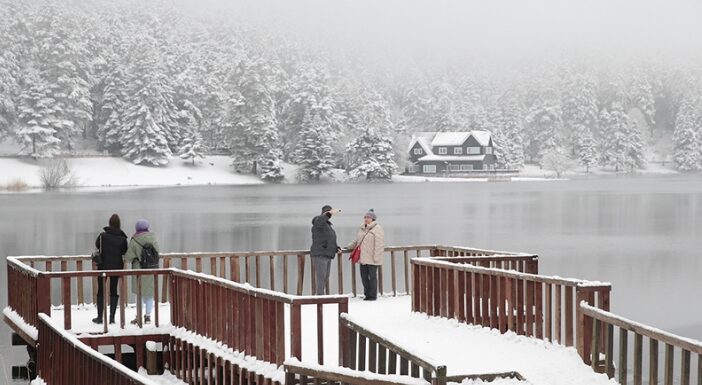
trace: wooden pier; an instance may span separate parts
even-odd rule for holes
[[[469,379],[523,378],[518,372],[447,375],[447,365],[405,350],[400,341],[393,341],[354,322],[348,299],[357,295],[356,270],[343,255],[338,255],[326,296],[311,296],[316,286],[308,251],[271,251],[263,252],[201,253],[164,253],[160,269],[96,271],[88,256],[7,257],[9,307],[4,310],[4,320],[36,354],[36,372],[48,385],[91,384],[97,379],[108,379],[110,384],[151,384],[150,379],[133,371],[141,367],[148,368],[151,375],[168,371],[188,384],[222,384],[295,385],[344,383],[353,384],[418,384],[418,380],[437,385]],[[630,376],[634,384],[642,384],[643,337],[649,340],[648,384],[702,384],[702,344],[626,320],[610,312],[611,284],[539,275],[537,255],[467,248],[430,245],[386,248],[384,264],[379,273],[379,290],[387,296],[411,296],[411,311],[482,326],[568,346],[575,346],[584,363],[625,385]],[[119,324],[104,324],[89,329],[80,321],[95,299],[97,281],[120,276]],[[141,304],[140,296],[128,295],[132,276],[139,283],[144,275],[156,279],[154,324],[141,324],[141,307],[129,303],[130,298]],[[302,325],[303,315],[313,321],[313,345],[303,349],[303,334],[311,331]],[[663,381],[658,382],[658,344],[665,345]],[[135,327],[124,322],[134,312],[140,321]],[[634,353],[633,371],[628,370],[629,351]],[[679,357],[678,376],[674,376],[675,350]],[[618,349],[614,351],[615,327],[619,338]],[[628,333],[633,333],[633,349],[629,349]],[[377,373],[371,380],[363,371]],[[327,358],[331,348],[339,351]]]

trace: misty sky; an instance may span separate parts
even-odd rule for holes
[[[354,53],[387,56],[409,55],[426,59],[507,59],[517,61],[557,54],[563,54],[612,59],[631,57],[679,61],[697,57],[702,47],[702,1],[623,1],[591,0],[585,1],[541,0],[536,1],[502,0],[468,1],[334,0],[266,0],[230,2],[209,0],[197,2],[199,9],[227,9],[232,17],[299,35],[311,42],[328,44]],[[186,2],[195,0],[176,0]]]

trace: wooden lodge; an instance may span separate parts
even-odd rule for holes
[[[409,165],[406,171],[412,175],[425,175],[429,176],[438,175],[454,175],[468,174],[476,172],[494,171],[497,159],[494,150],[491,132],[475,130],[466,132],[425,132],[414,134],[408,148]]]
[[[311,296],[316,284],[307,251],[273,251],[265,252],[179,253],[163,254],[160,269],[96,271],[88,256],[7,257],[9,305],[3,312],[4,320],[27,347],[37,375],[48,385],[115,384],[153,384],[152,379],[135,370],[142,367],[152,374],[168,372],[187,384],[327,385],[336,384],[369,385],[438,385],[470,379],[523,378],[520,372],[448,374],[446,364],[404,348],[402,342],[389,339],[354,321],[348,298],[358,295],[357,270],[340,255],[336,260],[326,296]],[[540,274],[537,255],[455,247],[425,246],[386,247],[385,260],[379,274],[379,290],[387,296],[411,296],[411,311],[513,333],[576,348],[583,362],[623,383],[642,384],[644,377],[644,351],[649,359],[646,376],[649,384],[702,384],[702,344],[633,322],[610,312],[611,284],[574,279],[567,279]],[[80,325],[95,299],[97,281],[120,275],[119,324],[104,323],[89,331]],[[131,277],[154,276],[157,285],[154,324],[125,324],[130,314],[140,315],[141,307],[129,303]],[[303,334],[314,341],[310,349],[303,349]],[[338,346],[330,362],[326,346]],[[690,362],[694,357],[698,370],[696,377]],[[316,322],[303,324],[303,314]],[[659,348],[663,348],[659,369]]]

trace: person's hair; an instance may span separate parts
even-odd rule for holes
[[[332,210],[332,207],[329,205],[324,205],[322,208],[322,213],[324,213]]]
[[[113,229],[120,230],[121,228],[121,222],[120,217],[116,214],[112,214],[112,215],[109,219],[109,226],[113,228]]]

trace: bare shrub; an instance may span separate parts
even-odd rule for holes
[[[49,163],[41,167],[40,174],[40,179],[43,187],[48,190],[64,187],[70,187],[75,185],[75,178],[68,165],[65,159],[51,159]]]
[[[28,184],[21,179],[17,178],[10,181],[4,186],[8,191],[12,191],[16,192],[23,191],[28,189]]]

